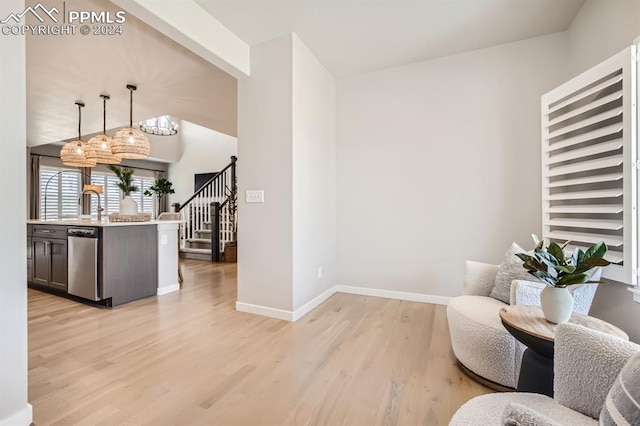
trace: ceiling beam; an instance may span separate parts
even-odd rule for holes
[[[117,5],[152,27],[226,72],[237,78],[249,76],[250,72],[250,46],[242,40],[201,7],[194,0],[111,0]]]

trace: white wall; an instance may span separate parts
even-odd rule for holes
[[[579,74],[620,51],[633,43],[640,34],[640,0],[621,0],[609,1],[587,0],[567,31],[569,38],[570,63],[568,68],[570,71],[569,78]],[[631,293],[627,291],[628,285],[616,283],[610,283],[605,285],[600,285],[593,303],[590,314],[614,324],[626,331],[632,341],[640,342],[640,325],[638,321],[640,314],[640,304],[633,301]]]
[[[26,231],[25,220],[27,216],[25,200],[27,175],[25,157],[26,133],[26,89],[25,66],[25,41],[23,37],[4,36],[0,38],[0,51],[4,59],[0,63],[0,125],[3,129],[2,144],[2,155],[0,155],[0,169],[12,179],[3,186],[3,197],[10,202],[10,208],[4,208],[1,215],[0,230],[3,245],[12,249],[3,251],[0,260],[1,279],[0,286],[0,425],[29,425],[32,420],[31,407],[27,402],[27,298],[26,275]],[[6,0],[0,3],[0,16],[6,16],[10,13],[20,12],[24,7],[24,2],[20,0]]]
[[[498,262],[512,241],[530,245],[530,233],[540,231],[540,96],[563,81],[565,73],[566,34],[557,34],[338,80],[337,86],[338,284],[452,297],[461,293],[464,259]]]
[[[298,37],[293,35],[293,229],[293,310],[299,308],[332,286],[336,265],[336,150],[335,127],[335,80]],[[318,267],[322,267],[322,278],[318,278]]]
[[[640,0],[612,0],[608,1],[596,0],[587,0],[574,19],[567,31],[569,39],[569,55],[570,61],[568,69],[568,77],[571,78],[590,68],[632,44],[635,37],[640,36]]]
[[[161,162],[174,162],[179,160],[182,150],[181,132],[180,129],[177,135],[169,136],[162,136],[147,134],[147,136],[150,142],[151,148],[149,159]],[[113,134],[116,132],[108,132],[108,134]]]
[[[169,196],[169,205],[176,202],[183,203],[194,193],[194,174],[218,172],[230,163],[230,156],[237,156],[237,138],[185,121],[181,121],[178,134],[180,151],[175,162],[169,165],[168,178],[173,184],[176,193]]]
[[[336,268],[335,145],[335,81],[295,34],[290,34],[251,48],[251,77],[239,81],[239,162],[243,162],[239,174],[239,210],[238,309],[291,319],[294,312],[332,286]],[[245,190],[265,190],[265,202],[256,204],[244,203]],[[320,265],[323,269],[323,279],[317,278]]]
[[[238,227],[238,302],[288,311],[292,311],[292,218],[293,214],[292,201],[293,154],[292,149],[292,39],[290,35],[251,47],[251,77],[238,81],[238,186],[239,192]],[[265,203],[246,204],[244,195],[246,190],[265,190]]]

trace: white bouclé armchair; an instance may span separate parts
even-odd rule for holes
[[[497,393],[479,396],[465,403],[454,415],[450,422],[450,426],[534,425],[539,426],[579,426],[598,425],[598,418],[612,387],[617,380],[619,373],[627,363],[633,363],[632,357],[640,351],[640,346],[628,341],[574,324],[559,324],[557,331],[555,345],[555,359],[554,398],[539,394],[525,393]]]
[[[516,389],[522,356],[526,348],[505,329],[500,320],[499,311],[506,304],[489,296],[493,287],[500,266],[471,261],[466,261],[463,288],[463,295],[452,299],[448,304],[447,313],[453,351],[458,361],[468,373],[494,389],[503,390]],[[510,305],[540,305],[540,293],[545,285],[539,282],[515,280],[511,284]],[[571,289],[575,302],[574,311],[588,315],[597,285],[589,284]],[[599,279],[600,270],[592,278]]]

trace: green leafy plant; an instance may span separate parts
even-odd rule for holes
[[[577,247],[570,256],[566,257],[564,252],[567,242],[561,246],[554,242],[550,243],[545,250],[544,241],[540,241],[536,235],[532,235],[536,245],[533,255],[521,253],[515,255],[523,261],[523,266],[528,272],[539,280],[552,287],[562,287],[587,283],[603,283],[603,281],[591,281],[588,271],[595,267],[609,266],[610,262],[604,259],[607,249],[605,242],[598,242],[585,251]]]
[[[161,201],[164,196],[168,194],[174,194],[175,190],[172,188],[173,183],[164,178],[158,178],[150,188],[144,191],[144,196],[151,196],[155,194],[158,198]]]
[[[157,197],[157,214],[159,215],[162,211],[164,207],[163,200],[165,195],[170,194],[176,193],[172,186],[172,182],[171,182],[164,178],[157,178],[152,186],[148,189],[144,191],[144,196],[151,196],[155,194]]]
[[[133,184],[133,174],[134,170],[132,168],[115,166],[116,165],[108,165],[107,167],[117,176],[120,182],[117,185],[120,190],[124,193],[124,196],[129,196],[131,192],[135,192],[139,191],[139,188]]]

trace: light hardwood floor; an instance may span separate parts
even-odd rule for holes
[[[35,426],[52,425],[359,425],[444,425],[464,401],[491,391],[470,379],[456,366],[451,350],[444,306],[351,295],[337,294],[295,323],[236,312],[236,266],[186,260],[183,264],[185,282],[180,292],[147,299],[109,310],[94,308],[29,289],[29,401],[33,405]]]

